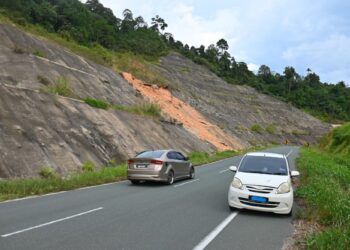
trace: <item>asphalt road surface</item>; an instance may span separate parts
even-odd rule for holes
[[[231,211],[228,206],[227,199],[228,190],[234,174],[227,169],[231,165],[237,165],[241,157],[235,157],[196,168],[196,178],[192,180],[177,181],[171,186],[155,183],[146,183],[134,186],[127,181],[20,200],[0,203],[0,249],[123,249],[127,250],[132,249],[152,250],[163,249],[167,250],[178,249],[250,249],[281,249],[284,241],[292,232],[291,218],[284,216],[261,212],[245,211]],[[293,170],[294,161],[298,153],[298,147],[286,147],[272,148],[266,151],[289,154],[288,159]]]

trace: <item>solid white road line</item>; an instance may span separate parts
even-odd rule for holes
[[[233,212],[235,213],[232,213],[223,221],[211,232],[204,238],[203,238],[201,242],[194,247],[193,250],[202,250],[206,248],[216,237],[238,214],[238,212]]]
[[[35,229],[50,225],[56,223],[66,220],[67,220],[80,216],[97,211],[103,209],[103,207],[99,207],[99,208],[94,209],[80,213],[70,216],[56,220],[52,221],[46,223],[31,227],[25,229],[10,233],[2,235],[0,236],[3,237],[8,237],[13,235],[18,234]]]
[[[231,169],[226,169],[219,172],[221,174],[230,170]]]
[[[198,179],[194,179],[194,180],[186,182],[176,185],[174,185],[175,188],[178,187],[191,183],[198,181],[200,180]]]

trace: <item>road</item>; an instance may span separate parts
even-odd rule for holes
[[[234,173],[228,170],[229,165],[237,165],[241,157],[239,156],[196,168],[196,179],[176,182],[171,186],[154,183],[148,183],[137,185],[132,185],[127,181],[21,200],[0,203],[0,249],[123,249],[127,250],[132,249],[164,249],[168,250],[177,249],[269,249],[281,249],[284,241],[292,232],[291,217],[258,212],[246,211],[231,212],[227,203],[227,192]],[[298,147],[286,147],[272,148],[266,151],[289,154],[288,159],[293,170],[294,161],[298,153]]]

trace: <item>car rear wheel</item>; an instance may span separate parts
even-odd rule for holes
[[[172,185],[174,182],[174,172],[173,171],[169,171],[167,179],[167,183],[168,185]]]
[[[140,183],[140,181],[138,180],[130,180],[132,184],[134,184],[135,185]]]
[[[194,179],[195,177],[195,172],[194,167],[191,167],[190,170],[189,177],[190,179]]]

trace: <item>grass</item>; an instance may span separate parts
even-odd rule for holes
[[[112,108],[119,110],[130,112],[135,114],[148,116],[155,117],[160,117],[161,115],[161,109],[159,105],[154,103],[147,103],[147,102],[142,104],[134,106],[113,105],[112,104]]]
[[[350,122],[334,129],[323,139],[321,143],[321,147],[333,153],[350,156]]]
[[[252,147],[241,150],[229,150],[217,152],[211,155],[206,152],[193,152],[188,155],[190,160],[191,161],[193,165],[201,165],[217,161],[246,153],[252,151],[259,151],[272,146],[270,145],[264,145],[266,146]],[[273,145],[276,146],[278,145]]]
[[[251,131],[261,134],[263,133],[264,129],[258,124],[253,124],[251,127]]]
[[[63,77],[59,77],[56,81],[54,85],[47,88],[47,90],[49,93],[56,94],[62,96],[69,97],[73,97],[74,95],[73,91],[71,88],[69,83],[67,79]]]
[[[110,106],[111,105],[107,102],[102,100],[90,98],[89,97],[82,100],[84,101],[84,102],[90,106],[95,108],[104,109],[108,109]]]
[[[154,103],[148,102],[143,103],[138,105],[131,106],[119,105],[113,105],[105,101],[88,97],[82,100],[90,106],[95,108],[102,109],[107,109],[112,108],[116,110],[120,110],[140,115],[155,117],[160,117],[161,115],[161,109],[159,105]]]
[[[190,161],[191,161],[193,165],[200,165],[208,163],[217,161],[223,159],[235,156],[239,154],[239,151],[229,150],[225,151],[224,151],[213,153],[215,154],[210,155],[206,152],[193,152],[189,154]]]
[[[274,124],[270,124],[265,128],[266,132],[268,132],[270,134],[275,134],[276,132],[276,126]]]
[[[40,50],[36,49],[35,51],[34,49],[33,55],[44,58],[46,57],[44,52]]]
[[[308,249],[350,249],[350,161],[348,157],[310,148],[302,148],[300,152],[300,157],[297,161],[298,168],[301,173],[301,184],[297,191],[297,196],[304,199],[308,205],[306,209],[307,220],[316,221],[321,224],[324,228],[321,232],[312,235],[308,235],[306,241],[306,245]]]
[[[82,173],[71,176],[67,178],[62,178],[57,175],[56,177],[52,178],[45,178],[9,180],[0,181],[0,201],[34,195],[40,195],[48,193],[74,189],[82,187],[118,181],[126,178],[126,172],[127,168],[125,164],[124,165],[109,167],[104,167],[96,171],[86,171]]]

